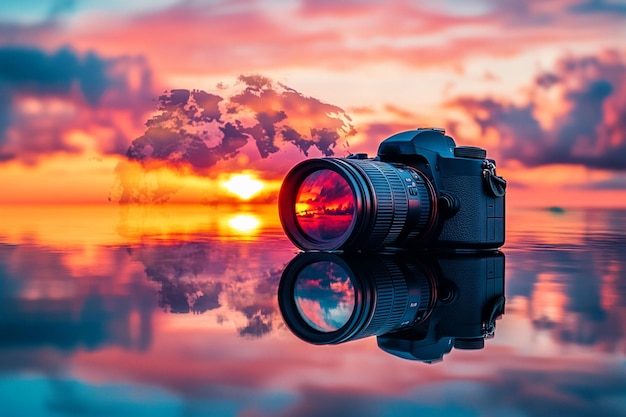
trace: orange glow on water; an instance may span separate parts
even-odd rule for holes
[[[17,244],[33,243],[55,247],[82,247],[88,254],[90,249],[97,246],[121,245],[151,242],[188,241],[214,239],[236,240],[243,237],[272,235],[282,237],[282,231],[278,217],[277,208],[272,204],[260,204],[244,207],[236,205],[193,205],[189,204],[177,205],[111,205],[10,205],[0,206],[0,243]],[[77,261],[86,262],[78,256]]]
[[[567,299],[564,293],[563,277],[554,274],[546,273],[540,273],[533,289],[531,306],[532,310],[531,314],[531,318],[538,326],[551,326],[562,321],[564,317],[564,312],[566,307]]]
[[[228,223],[231,228],[240,233],[246,235],[250,235],[255,233],[259,227],[261,223],[257,216],[250,214],[237,214],[229,219]]]

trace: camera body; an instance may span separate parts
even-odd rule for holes
[[[495,174],[495,161],[486,157],[486,152],[483,148],[469,147],[457,147],[453,139],[445,134],[444,129],[430,128],[421,128],[416,130],[399,133],[384,140],[379,146],[377,159],[386,162],[403,164],[418,170],[433,184],[436,197],[436,205],[434,227],[426,238],[429,247],[490,249],[501,247],[505,239],[505,190],[506,182]]]
[[[485,149],[473,147],[457,147],[453,139],[445,134],[443,129],[430,128],[398,133],[380,143],[377,158],[368,158],[366,154],[354,154],[344,158],[326,158],[305,160],[296,165],[285,177],[279,196],[279,214],[284,231],[294,244],[304,250],[378,251],[382,248],[427,248],[463,251],[495,250],[503,245],[505,233],[505,193],[506,181],[495,174],[495,160],[487,159]]]

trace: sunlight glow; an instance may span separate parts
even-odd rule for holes
[[[248,200],[259,193],[264,187],[264,183],[260,180],[256,179],[253,175],[245,173],[243,174],[233,174],[228,181],[222,182],[222,186],[227,189],[231,193],[236,195],[243,200]]]
[[[238,232],[244,234],[250,234],[254,233],[260,224],[259,220],[256,216],[249,214],[239,214],[231,218],[230,218],[228,222],[229,226]]]

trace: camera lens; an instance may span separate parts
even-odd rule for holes
[[[310,327],[321,332],[329,332],[336,331],[347,323],[354,310],[355,304],[355,290],[350,276],[341,266],[334,262],[326,261],[320,261],[309,264],[301,270],[295,282],[293,298],[299,314]]]
[[[354,218],[355,200],[354,193],[345,179],[335,171],[322,169],[308,175],[301,183],[297,193],[295,205],[295,214],[298,225],[304,234],[319,242],[330,242],[345,234],[352,225]]]
[[[432,310],[437,293],[433,272],[416,262],[397,258],[391,255],[369,256],[355,256],[324,252],[307,252],[296,256],[286,267],[282,275],[278,293],[279,307],[287,325],[295,335],[312,344],[336,344],[369,336],[383,334],[404,328],[426,319]]]
[[[305,250],[372,250],[382,247],[398,247],[407,246],[425,238],[435,223],[437,199],[433,186],[421,172],[409,166],[367,159],[325,158],[307,160],[295,166],[285,177],[279,196],[279,214],[285,233],[296,246]]]

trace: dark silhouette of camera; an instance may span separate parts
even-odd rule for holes
[[[307,342],[320,345],[337,344],[370,336],[378,336],[378,346],[385,351],[403,358],[431,362],[439,360],[454,347],[458,349],[480,349],[484,347],[484,339],[493,336],[495,329],[495,320],[504,313],[504,255],[500,252],[461,254],[404,253],[367,255],[355,253],[306,252],[298,255],[287,265],[282,275],[278,291],[279,306],[286,324],[295,335]]]

